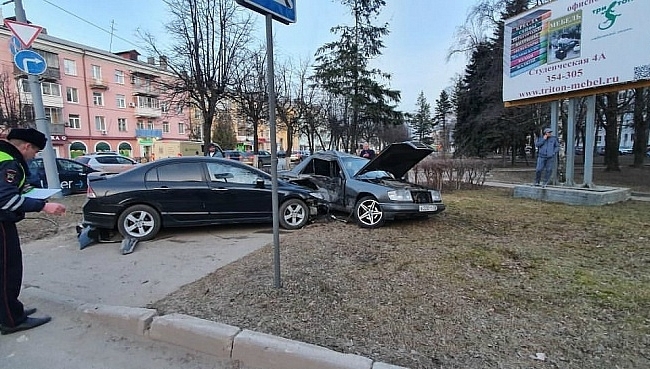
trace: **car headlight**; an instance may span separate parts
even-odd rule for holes
[[[411,202],[413,201],[411,195],[410,191],[406,190],[391,190],[393,191],[388,191],[388,196],[391,201],[398,201]]]
[[[442,201],[442,198],[440,192],[436,191],[431,191],[431,195],[432,201]]]
[[[317,198],[321,200],[324,200],[325,198],[323,194],[319,192],[310,192],[309,194],[313,197]]]

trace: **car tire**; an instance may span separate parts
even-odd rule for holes
[[[279,222],[282,227],[289,230],[299,229],[305,226],[309,220],[309,208],[305,202],[299,199],[289,199],[281,204],[279,211]]]
[[[374,197],[366,196],[357,201],[354,210],[354,216],[359,226],[363,228],[380,228],[385,222],[385,217],[382,209],[378,202]]]
[[[124,238],[129,238],[136,239],[140,241],[145,241],[154,238],[161,229],[161,218],[158,212],[150,206],[146,205],[135,205],[128,208],[122,213],[118,219],[118,230]]]

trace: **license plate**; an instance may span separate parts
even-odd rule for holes
[[[422,212],[436,211],[437,210],[437,206],[435,205],[419,205],[419,211]]]

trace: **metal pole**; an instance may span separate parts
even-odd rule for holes
[[[575,186],[574,180],[575,158],[575,128],[576,124],[575,120],[576,110],[576,104],[577,102],[575,98],[570,98],[568,102],[567,136],[567,142],[566,149],[567,147],[566,164],[566,180],[565,185],[571,187]],[[583,155],[586,155],[586,145],[583,141]]]
[[[596,106],[595,107],[596,99],[596,95],[591,95],[586,98],[587,109],[586,120],[584,156],[584,177],[583,186],[587,188],[593,188],[593,155],[595,136],[595,128]]]
[[[551,108],[550,127],[554,135],[559,138],[558,126],[559,110],[559,101],[554,101],[550,103]],[[559,166],[559,160],[558,155],[555,155],[553,159],[553,168],[550,180],[551,184],[556,185],[558,184],[557,177],[557,170]]]
[[[276,132],[275,97],[274,74],[273,44],[272,29],[272,15],[266,14],[266,21],[267,60],[267,81],[269,113],[270,140],[271,142],[271,164],[272,186],[272,210],[273,232],[274,256],[274,288],[281,288],[280,259],[279,230],[279,205],[277,175],[277,153]]]
[[[28,79],[32,97],[32,101],[35,114],[36,128],[46,136],[47,142],[42,154],[48,186],[51,189],[60,189],[60,181],[56,163],[55,154],[51,138],[48,119],[46,118],[42,95],[41,85],[38,76],[29,74]],[[27,23],[27,19],[25,13],[21,0],[14,0],[15,6],[16,19],[18,22]]]

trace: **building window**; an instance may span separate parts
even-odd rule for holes
[[[43,81],[41,84],[42,93],[43,95],[60,97],[61,95],[61,86],[55,83],[47,82]]]
[[[149,108],[156,109],[160,107],[160,104],[158,99],[153,97],[143,96],[138,96],[137,99],[137,106],[141,108]]]
[[[101,82],[102,78],[101,66],[96,65],[92,65],[91,68],[91,70],[92,78]]]
[[[115,83],[122,84],[124,84],[124,72],[120,70],[115,70]]]
[[[63,118],[63,112],[61,108],[49,107],[44,107],[45,113],[45,117],[49,120],[51,124],[62,124],[64,123]]]
[[[145,128],[144,121],[142,120],[138,120],[136,124],[137,125],[137,129],[142,130]]]
[[[121,132],[126,132],[127,130],[127,122],[126,118],[118,118],[117,120],[118,126],[118,130]]]
[[[43,58],[45,61],[48,68],[57,69],[61,68],[60,67],[59,60],[59,56],[58,54],[47,51],[40,49],[34,49],[34,51],[38,52]]]
[[[169,133],[170,131],[170,126],[169,122],[165,121],[162,124],[162,129],[163,133]]]
[[[149,130],[153,130],[154,128],[154,122],[151,120],[150,119],[147,123],[147,129]]]
[[[67,102],[74,103],[79,103],[78,94],[78,90],[75,88],[71,87],[67,87],[66,90],[66,92]]]
[[[98,131],[106,132],[106,127],[105,118],[104,116],[95,116],[95,129]]]
[[[161,112],[163,113],[167,113],[169,110],[168,103],[164,102],[161,102],[160,104]]]
[[[102,106],[104,105],[103,100],[103,93],[99,92],[93,92],[93,104],[97,106]]]
[[[69,127],[73,129],[80,129],[81,127],[80,120],[80,116],[75,114],[71,114],[70,113],[68,123],[69,121]]]
[[[126,106],[126,104],[125,95],[118,95],[120,94],[116,95],[116,104],[118,108],[125,108]]]
[[[67,59],[64,59],[64,74],[74,76],[78,75],[77,74],[77,68],[76,61]]]
[[[178,123],[178,128],[179,134],[185,134],[185,124],[183,122],[179,122],[181,123]]]

